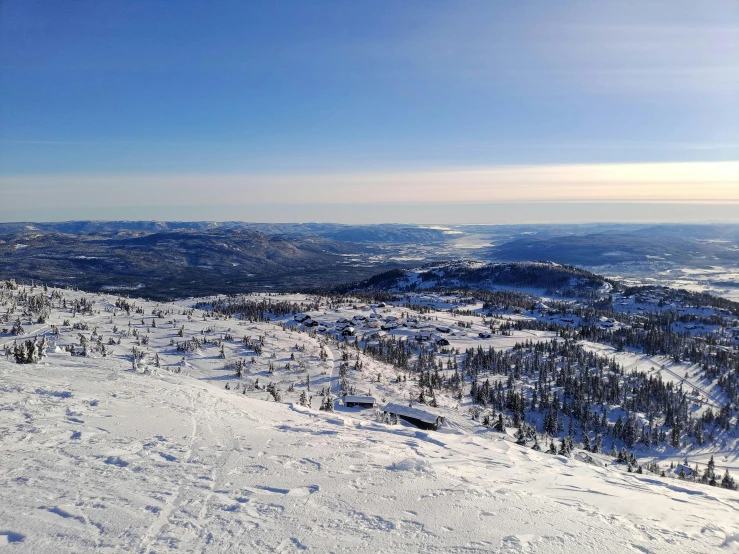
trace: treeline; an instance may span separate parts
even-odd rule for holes
[[[478,267],[444,267],[439,270],[433,270],[421,274],[421,279],[431,281],[439,279],[440,275],[446,280],[451,279],[456,280],[463,285],[477,286],[485,282],[495,285],[531,288],[541,288],[554,291],[564,289],[569,289],[580,292],[599,288],[605,283],[605,279],[601,276],[577,267],[546,262],[536,263],[518,263],[490,264]]]
[[[244,296],[228,296],[206,301],[197,302],[193,307],[204,311],[228,317],[233,317],[253,322],[260,321],[269,321],[274,318],[309,311],[319,310],[319,302],[294,302],[283,300],[277,300],[270,297],[260,297],[256,299]]]
[[[508,263],[493,263],[480,266],[462,262],[434,265],[418,273],[420,281],[426,285],[431,284],[438,289],[447,288],[479,288],[492,285],[544,289],[555,294],[566,294],[578,297],[597,297],[596,289],[602,287],[606,280],[601,276],[577,267],[546,262]],[[417,283],[404,284],[408,273],[405,269],[394,269],[374,276],[366,280],[343,284],[333,288],[332,292],[343,294],[369,290],[375,294],[382,291],[414,291],[418,289]]]

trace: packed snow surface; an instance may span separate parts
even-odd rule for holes
[[[146,375],[123,367],[114,359],[62,357],[27,367],[0,360],[2,471],[0,475],[0,549],[4,552],[344,552],[718,552],[739,552],[739,495],[735,492],[677,480],[627,473],[600,463],[592,464],[522,448],[491,430],[423,432],[406,425],[387,426],[357,412],[327,413],[246,396],[185,374]]]

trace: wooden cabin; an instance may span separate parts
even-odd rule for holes
[[[348,395],[343,397],[344,406],[349,407],[374,408],[376,401],[374,397],[368,396],[364,396]]]
[[[416,408],[394,403],[389,403],[383,408],[383,412],[388,415],[392,414],[406,422],[410,423],[421,429],[430,430],[437,430],[444,422],[444,417],[425,407],[421,408]]]

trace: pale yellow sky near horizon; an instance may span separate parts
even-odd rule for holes
[[[5,211],[28,209],[41,201],[62,210],[66,207],[157,206],[192,206],[230,203],[247,204],[381,203],[468,202],[618,202],[739,203],[739,161],[705,162],[494,166],[408,172],[392,172],[290,175],[268,174],[190,174],[44,175],[0,176],[0,191]]]

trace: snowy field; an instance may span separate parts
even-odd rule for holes
[[[22,314],[23,334],[2,337],[0,347],[36,337],[48,338],[47,356],[33,364],[15,364],[11,355],[0,357],[0,445],[3,461],[0,476],[0,549],[4,552],[300,552],[739,552],[739,495],[732,491],[650,473],[630,473],[606,454],[586,454],[577,447],[570,458],[515,445],[515,427],[500,433],[470,418],[472,399],[439,392],[434,410],[447,419],[440,431],[423,431],[406,424],[383,424],[372,409],[348,408],[336,399],[334,413],[317,410],[327,392],[338,393],[341,367],[346,364],[343,380],[358,394],[373,394],[381,407],[386,402],[406,403],[419,394],[414,377],[355,349],[356,337],[337,340],[344,325],[352,325],[360,340],[382,331],[398,340],[416,343],[419,333],[450,341],[448,353],[437,352],[440,361],[457,363],[468,348],[507,350],[524,341],[549,341],[557,335],[550,331],[524,330],[487,334],[492,324],[544,316],[508,313],[495,318],[481,317],[482,305],[424,292],[411,298],[413,306],[323,303],[308,313],[319,326],[308,328],[290,313],[268,321],[245,321],[191,308],[198,298],[169,304],[130,299],[126,308],[116,296],[68,291],[48,291],[62,294],[42,324]],[[643,370],[694,390],[694,412],[722,405],[723,392],[703,381],[697,367],[584,341],[585,348],[616,360],[626,371]],[[739,468],[736,438],[724,445],[708,444],[702,449],[636,448],[641,463],[657,460],[663,469],[685,457],[704,466],[714,454],[718,473]],[[316,300],[302,295],[253,296],[254,300],[308,303]],[[280,403],[268,391],[268,382],[278,390]],[[471,310],[465,316],[449,309]]]
[[[656,284],[696,292],[706,292],[732,300],[739,301],[739,270],[734,266],[713,266],[702,268],[676,268],[672,267],[667,269],[644,268],[637,264],[622,264],[628,267],[598,266],[588,268],[597,273],[608,276],[630,285],[652,285]]]
[[[679,481],[629,473],[521,448],[492,432],[422,432],[407,426],[388,426],[346,413],[332,414],[250,398],[183,374],[146,375],[122,368],[115,360],[67,358],[31,367],[1,362],[3,471],[0,480],[0,544],[6,552],[343,552],[739,552],[739,497],[735,492]]]

